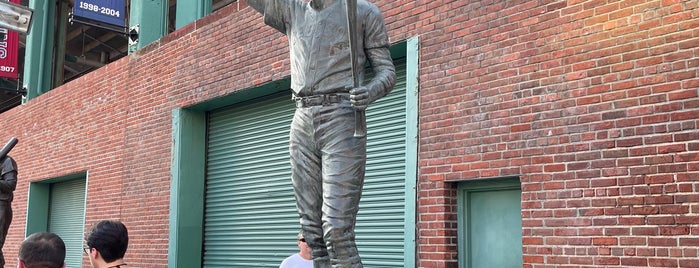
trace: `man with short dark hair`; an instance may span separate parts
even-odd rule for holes
[[[125,254],[128,246],[128,232],[126,227],[122,222],[111,220],[103,220],[94,224],[88,232],[85,238],[87,247],[85,251],[89,256],[90,262],[93,268],[123,268],[126,264],[123,260]]]
[[[46,232],[41,232],[39,233],[35,233],[26,238],[22,243],[19,250],[19,259],[18,268],[61,268],[65,267],[65,262],[66,248],[62,239],[57,234]]]

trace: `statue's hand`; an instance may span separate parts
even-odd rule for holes
[[[350,90],[350,101],[353,106],[355,110],[365,110],[369,104],[370,104],[378,98],[377,93],[371,90],[367,87],[361,86],[363,87],[358,87]]]

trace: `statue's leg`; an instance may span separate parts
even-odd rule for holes
[[[3,256],[2,249],[4,246],[5,241],[11,222],[13,216],[12,213],[11,203],[4,201],[0,201],[0,257],[0,267],[4,267],[5,263],[4,254]]]
[[[324,122],[320,143],[323,147],[322,166],[323,174],[323,199],[322,212],[324,237],[328,250],[332,267],[341,268],[349,267],[354,268],[362,268],[362,263],[356,247],[354,230],[363,183],[366,159],[366,138],[354,138],[354,131],[355,121],[354,111],[351,107],[341,108],[335,107],[331,113],[323,115],[328,117],[321,121]]]
[[[313,123],[313,116],[311,108],[299,108],[296,112],[291,126],[290,135],[290,150],[292,173],[292,182],[294,189],[297,202],[297,209],[299,214],[301,227],[303,231],[305,240],[312,250],[312,254],[314,261],[316,267],[330,267],[329,264],[323,265],[323,263],[329,263],[327,250],[323,237],[321,217],[322,195],[321,158],[315,146]]]

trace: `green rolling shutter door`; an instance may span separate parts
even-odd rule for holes
[[[291,182],[288,146],[288,132],[295,107],[287,90],[281,93],[209,113],[208,132],[207,167],[204,229],[204,267],[277,267],[284,258],[298,251],[295,239],[299,226]],[[367,170],[356,230],[359,250],[366,267],[404,267],[405,159],[406,122],[405,101],[405,61],[396,62],[398,75],[398,83],[392,93],[372,105],[367,112],[368,127]]]
[[[51,184],[49,214],[48,231],[58,234],[64,242],[66,246],[66,268],[77,268],[82,267],[82,256],[84,220],[85,192],[85,179],[77,179],[64,182]]]

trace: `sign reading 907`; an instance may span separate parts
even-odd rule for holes
[[[77,0],[73,9],[74,16],[80,17],[96,21],[119,26],[124,28],[125,24],[124,16],[125,10],[125,0]]]

